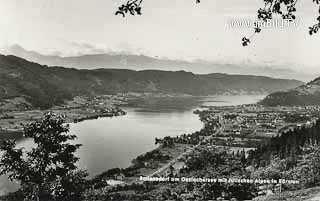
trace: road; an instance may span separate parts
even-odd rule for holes
[[[171,160],[171,161],[160,168],[154,172],[147,176],[152,177],[158,175],[160,175],[164,173],[170,166],[175,164],[177,162],[183,157],[193,151],[203,143],[201,142],[204,142],[211,139],[214,136],[218,134],[223,131],[225,127],[224,124],[223,114],[220,113],[219,116],[219,122],[221,125],[221,126],[216,132],[209,136],[207,136],[200,142],[196,145],[194,146],[190,149],[185,152],[184,152],[175,158]]]

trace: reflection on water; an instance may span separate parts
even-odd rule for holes
[[[224,96],[206,97],[201,99],[202,105],[207,106],[227,106],[234,105],[251,104],[255,103],[263,99],[266,95],[240,95],[236,96]]]
[[[70,132],[78,136],[77,142],[83,144],[77,154],[80,156],[79,166],[83,169],[87,169],[92,176],[111,168],[118,167],[124,168],[130,165],[132,159],[138,155],[156,148],[154,141],[155,137],[174,136],[186,133],[190,133],[198,130],[202,127],[202,123],[198,120],[198,116],[193,114],[193,109],[201,105],[210,105],[214,106],[235,105],[249,103],[253,103],[263,98],[263,96],[220,96],[216,97],[206,97],[199,100],[185,98],[183,99],[162,99],[140,100],[141,104],[135,103],[135,108],[125,108],[127,115],[114,118],[103,118],[81,122],[76,124],[70,124]],[[17,185],[9,182],[4,177],[0,177],[0,192],[9,190],[11,191],[16,189]],[[28,139],[19,140],[19,146],[28,147],[32,147],[32,141]]]

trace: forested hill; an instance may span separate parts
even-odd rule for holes
[[[60,103],[77,95],[111,94],[121,92],[145,92],[175,94],[206,95],[229,93],[233,94],[268,93],[280,90],[286,90],[302,84],[302,82],[296,80],[274,79],[268,77],[244,75],[211,74],[203,75],[199,75],[183,71],[167,71],[149,70],[139,71],[120,69],[112,69],[80,70],[71,68],[57,67],[50,67],[31,62],[15,56],[8,56],[0,55],[0,99],[6,99],[21,96],[25,97],[33,106],[48,107]]]
[[[302,85],[290,90],[286,91],[281,91],[273,93],[269,95],[259,103],[263,104],[261,105],[270,106],[275,106],[279,105],[286,106],[297,106],[316,105],[320,105],[320,77],[319,77],[308,83]]]

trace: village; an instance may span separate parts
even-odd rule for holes
[[[142,176],[155,177],[166,177],[174,175],[180,175],[181,170],[186,166],[185,161],[198,151],[204,149],[225,148],[229,149],[236,154],[244,154],[247,158],[249,150],[254,150],[259,144],[285,132],[301,126],[310,126],[316,121],[320,111],[320,106],[278,107],[265,107],[255,104],[247,104],[249,105],[210,107],[201,107],[193,112],[197,114],[204,125],[201,130],[190,134],[184,134],[174,137],[155,138],[155,142],[160,145],[157,149],[142,155],[133,160],[133,165],[127,169],[121,170],[119,169],[115,175],[110,174],[105,179],[111,183],[117,180],[116,184],[130,184],[133,182],[141,183],[138,178]],[[133,173],[128,175],[128,170]],[[108,188],[113,189],[111,184]]]

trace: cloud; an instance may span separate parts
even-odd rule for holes
[[[101,54],[105,53],[110,52],[110,48],[109,50],[105,45],[94,44],[82,41],[70,41],[69,44],[73,50],[73,52],[77,52],[77,53],[82,55],[87,54]]]
[[[142,49],[136,47],[128,43],[120,43],[118,44],[114,47],[110,47],[106,45],[102,44],[96,44],[84,41],[69,41],[67,45],[71,46],[71,52],[67,53],[71,56],[71,55],[76,56],[92,54],[135,54],[135,55],[139,54],[143,54],[143,53]]]

